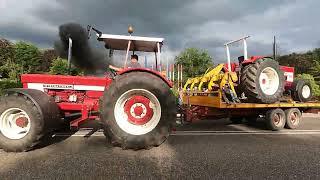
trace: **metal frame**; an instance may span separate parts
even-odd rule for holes
[[[246,36],[242,38],[236,40],[230,41],[224,44],[225,48],[226,48],[226,52],[228,63],[228,68],[229,72],[233,71],[231,69],[231,63],[230,54],[229,45],[240,41],[243,41],[243,46],[244,58],[245,60],[248,59],[247,50],[247,44],[246,39],[250,37],[251,36]]]
[[[160,73],[162,69],[161,64],[161,44],[163,43],[164,39],[164,38],[143,37],[139,36],[131,36],[131,33],[129,36],[123,35],[104,34],[101,34],[97,33],[98,40],[109,39],[115,39],[128,40],[128,44],[127,46],[125,59],[124,68],[128,67],[127,66],[128,59],[131,46],[134,42],[135,41],[141,41],[154,42],[156,43],[155,56],[156,64],[155,62],[156,71],[160,71]]]

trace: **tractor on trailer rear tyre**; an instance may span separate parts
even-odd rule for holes
[[[97,39],[105,43],[105,47],[112,50],[127,50],[124,67],[117,72],[109,74],[104,77],[80,76],[47,75],[39,74],[22,74],[21,79],[24,88],[8,89],[5,94],[0,100],[0,147],[6,151],[11,152],[18,152],[27,151],[32,149],[41,142],[46,140],[56,130],[63,127],[67,122],[71,127],[78,127],[84,122],[90,120],[100,120],[103,127],[104,133],[114,146],[119,146],[125,149],[149,149],[162,143],[167,139],[170,133],[172,123],[176,116],[176,109],[175,98],[171,90],[172,84],[160,72],[160,53],[164,38],[157,38],[103,34],[92,27],[88,27],[89,35],[92,30],[97,32]],[[127,68],[126,65],[129,50],[134,52],[138,51],[151,52],[156,54],[156,62],[154,66],[157,70],[151,70],[147,68]],[[72,33],[65,33],[71,36],[67,38],[72,43],[77,44],[77,38]],[[79,29],[80,32],[85,30]]]

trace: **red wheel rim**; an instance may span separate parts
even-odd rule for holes
[[[124,111],[127,115],[128,118],[127,119],[131,124],[138,125],[143,125],[149,122],[151,119],[153,115],[153,110],[150,106],[150,101],[147,97],[136,95],[128,99],[126,103],[124,105]]]

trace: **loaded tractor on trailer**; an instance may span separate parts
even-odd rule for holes
[[[271,130],[280,130],[285,127],[291,129],[298,128],[302,112],[317,112],[320,107],[320,102],[311,102],[312,94],[312,90],[310,82],[302,79],[294,80],[294,67],[281,66],[274,60],[270,57],[257,56],[247,57],[247,37],[226,43],[225,47],[228,60],[226,64],[219,64],[212,69],[208,69],[204,75],[188,79],[180,93],[181,102],[179,110],[181,114],[182,121],[191,122],[210,117],[215,118],[222,118],[229,117],[231,121],[237,123],[241,122],[244,118],[248,121],[254,121],[261,116],[265,117],[266,126]],[[238,58],[239,63],[231,63],[229,47],[234,43],[242,42],[244,55]]]
[[[5,95],[1,97],[0,104],[0,147],[6,151],[11,151],[18,152],[30,150],[51,134],[55,130],[59,129],[67,122],[73,127],[77,127],[86,120],[100,120],[103,126],[104,133],[111,141],[113,145],[119,146],[125,149],[135,149],[150,148],[154,146],[158,146],[166,140],[170,133],[172,120],[176,118],[176,108],[175,99],[171,90],[172,84],[160,72],[160,54],[164,39],[160,38],[131,36],[132,28],[129,28],[130,35],[121,35],[103,34],[99,31],[91,27],[88,28],[89,34],[93,30],[97,32],[96,36],[98,40],[103,42],[108,49],[117,50],[126,50],[125,64],[123,68],[119,71],[104,77],[80,76],[51,75],[35,74],[24,74],[20,77],[24,88],[7,89]],[[130,51],[134,52],[138,51],[151,52],[155,53],[156,58],[155,70],[151,70],[146,68],[126,68],[128,56]],[[69,41],[69,56],[71,53],[71,43],[78,44],[77,40],[70,36]]]

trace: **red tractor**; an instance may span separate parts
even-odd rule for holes
[[[24,74],[20,77],[24,88],[7,89],[5,95],[1,97],[0,104],[0,147],[7,151],[19,152],[24,151],[28,151],[38,144],[46,137],[51,135],[53,131],[62,127],[67,121],[71,127],[77,127],[85,121],[94,120],[100,120],[103,126],[104,132],[113,145],[119,146],[125,149],[135,149],[150,148],[154,146],[158,146],[166,140],[171,129],[171,124],[176,116],[176,107],[174,95],[171,90],[172,84],[160,73],[161,65],[160,54],[164,39],[162,38],[131,36],[131,29],[129,36],[125,35],[121,35],[103,34],[99,31],[90,27],[90,30],[96,30],[98,40],[103,42],[108,49],[117,50],[126,50],[125,64],[121,71],[104,77],[84,76],[51,75],[35,74]],[[155,70],[151,70],[147,68],[127,68],[126,64],[130,50],[134,52],[139,51],[155,53]],[[78,42],[70,37],[70,44]]]
[[[243,92],[246,97],[246,101],[254,103],[273,103],[281,101],[282,95],[287,95],[291,96],[294,101],[303,102],[309,101],[312,97],[312,92],[310,82],[302,79],[298,80],[294,80],[294,67],[283,66],[279,66],[279,63],[270,57],[256,56],[252,56],[248,59],[247,52],[247,44],[246,39],[250,37],[249,36],[233,41],[231,41],[225,44],[228,62],[225,66],[224,70],[226,71],[237,72],[238,76],[238,82],[237,93],[239,97]],[[243,47],[244,55],[238,58],[239,63],[230,63],[230,57],[229,46],[234,43],[238,42],[243,41]]]

